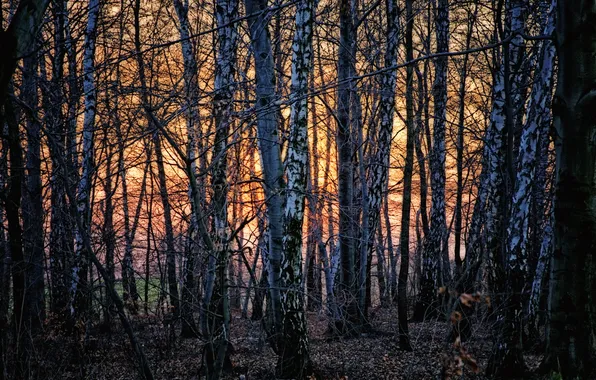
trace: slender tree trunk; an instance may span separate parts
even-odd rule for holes
[[[403,173],[403,185],[402,210],[400,240],[400,256],[401,260],[398,287],[398,317],[400,344],[401,350],[412,351],[409,337],[408,318],[407,284],[409,268],[410,224],[410,217],[413,163],[414,157],[414,121],[413,76],[414,66],[408,65],[406,69],[406,125],[407,129],[406,154],[406,159]],[[411,61],[413,57],[412,37],[413,27],[413,0],[406,0],[406,17],[408,21],[406,24],[406,61]]]
[[[389,290],[387,280],[386,259],[385,255],[384,238],[381,223],[379,222],[377,229],[377,243],[375,247],[376,254],[377,258],[377,273],[379,288],[380,299],[381,307],[387,307],[389,304]]]
[[[188,3],[184,3],[180,0],[175,0],[174,5],[179,22],[178,27],[184,64],[184,72],[183,76],[185,97],[187,138],[187,154],[192,170],[196,171],[196,136],[199,132],[200,127],[198,109],[199,97],[197,63],[192,42],[189,38],[190,34],[188,15]],[[191,213],[190,230],[191,235],[183,272],[184,283],[182,289],[181,315],[182,325],[181,336],[186,337],[194,337],[199,332],[195,325],[193,314],[193,294],[195,290],[194,269],[197,252],[197,245],[194,236],[199,233],[195,213]],[[201,206],[194,203],[194,198],[189,184],[189,199],[193,209]]]
[[[27,305],[26,278],[27,270],[23,252],[22,228],[19,215],[21,208],[22,185],[24,176],[23,155],[18,124],[14,108],[10,101],[4,101],[4,116],[8,129],[8,141],[10,166],[7,198],[5,202],[6,215],[8,224],[8,239],[12,262],[13,323],[15,342],[14,357],[16,368],[15,378],[19,379],[28,377],[26,370],[29,366],[29,350],[27,350],[30,323]]]
[[[543,298],[545,288],[544,284],[546,279],[548,281],[548,269],[552,258],[553,246],[553,234],[554,216],[551,211],[551,215],[543,231],[543,238],[539,257],[534,275],[532,279],[531,290],[528,308],[528,316],[527,318],[530,329],[535,329],[536,321],[540,307],[541,298]]]
[[[10,300],[11,262],[10,252],[7,242],[5,231],[5,213],[4,207],[0,207],[0,227],[3,227],[0,231],[0,326],[3,326],[0,330],[0,370],[1,372],[0,379],[4,380],[7,369],[9,347],[8,334],[10,329],[7,327],[10,325],[8,312]],[[5,188],[8,176],[7,164],[8,153],[7,146],[3,142],[0,154],[0,183],[0,188]],[[6,131],[5,125],[0,117],[2,132]]]
[[[523,363],[521,352],[523,348],[523,330],[524,298],[522,292],[527,282],[525,276],[529,273],[528,260],[528,252],[531,248],[528,233],[533,178],[535,169],[537,165],[537,154],[541,135],[547,133],[550,125],[550,112],[549,108],[552,91],[552,78],[554,65],[555,49],[554,44],[549,41],[544,41],[541,50],[541,62],[534,79],[530,103],[521,137],[518,161],[517,176],[513,195],[511,216],[509,221],[508,236],[507,275],[509,296],[506,315],[502,330],[494,351],[491,371],[497,376],[518,376],[523,374]],[[548,35],[553,33],[555,26],[553,3],[543,34]]]
[[[127,169],[125,165],[125,150],[126,146],[123,134],[121,120],[119,116],[119,99],[116,95],[114,102],[113,122],[118,142],[119,151],[118,166],[118,174],[121,184],[122,208],[123,208],[124,238],[125,244],[123,257],[121,263],[121,274],[123,293],[123,300],[129,311],[133,314],[138,313],[138,302],[140,298],[137,287],[134,267],[133,252],[133,245],[140,215],[141,207],[144,199],[148,172],[151,154],[148,144],[146,144],[147,156],[147,162],[144,169],[139,198],[137,202],[136,212],[131,226],[129,205]],[[119,41],[118,52],[120,58],[123,53],[123,43],[125,28],[124,24],[125,20],[121,17],[119,25],[119,32],[118,37]],[[115,71],[116,81],[118,84],[120,80],[120,65],[118,64]]]
[[[86,231],[75,230],[75,239],[76,243],[75,260],[72,272],[71,299],[75,319],[85,318],[91,308],[91,290],[88,282],[89,278],[89,264],[87,260],[88,255],[85,251],[82,235],[91,233],[91,199],[90,201],[92,182],[95,168],[94,159],[94,139],[97,99],[95,79],[95,52],[97,25],[100,12],[100,0],[89,0],[87,7],[88,11],[88,17],[84,44],[83,63],[84,118],[83,122],[82,153],[82,172],[77,188],[77,209],[82,218],[82,227]]]
[[[352,100],[352,84],[350,78],[353,71],[353,64],[352,49],[354,42],[354,33],[352,9],[350,0],[342,0],[339,5],[340,19],[340,36],[338,60],[337,117],[338,130],[337,137],[338,161],[339,224],[339,244],[341,264],[340,280],[338,286],[338,302],[342,305],[340,319],[335,321],[334,329],[341,334],[352,334],[357,332],[356,328],[359,322],[359,313],[357,300],[358,280],[356,273],[356,240],[354,234],[353,224],[355,220],[355,212],[353,204],[354,196],[354,143],[353,138],[354,132],[351,127],[350,108]]]
[[[448,252],[443,248],[448,238],[445,211],[445,159],[446,155],[445,136],[447,112],[447,70],[448,60],[446,56],[435,59],[435,82],[433,87],[434,109],[433,138],[433,147],[430,159],[431,187],[432,192],[431,199],[431,216],[428,246],[437,256],[435,265],[438,269],[435,286],[443,286],[451,282],[451,273]],[[436,11],[436,31],[437,53],[449,52],[449,5],[448,0],[438,0]]]
[[[519,33],[524,31],[525,4],[524,0],[511,0],[504,3],[506,14],[507,23],[504,37],[511,38],[511,42],[506,43],[503,47],[502,62],[495,76],[493,91],[494,100],[487,134],[486,147],[489,168],[487,186],[488,190],[485,229],[487,249],[489,257],[489,285],[495,294],[502,294],[507,283],[505,261],[506,222],[508,215],[508,196],[513,193],[512,161],[511,154],[514,122],[513,117],[512,103],[518,91],[516,76],[511,74],[512,69],[523,53],[523,39]],[[499,297],[495,297],[494,301],[498,306],[501,301]]]
[[[383,214],[386,234],[387,246],[390,267],[389,276],[389,280],[392,297],[391,295],[392,301],[397,301],[398,297],[398,273],[397,266],[398,258],[394,251],[393,238],[391,233],[392,229],[391,222],[389,216],[389,207],[386,199],[383,205]]]
[[[455,213],[454,243],[455,265],[455,272],[454,279],[459,282],[462,271],[461,245],[462,225],[462,215],[464,183],[463,178],[464,165],[465,123],[465,103],[466,97],[468,70],[469,54],[464,54],[460,75],[460,84],[458,92],[459,99],[458,116],[457,143],[456,147],[457,151],[456,163],[457,177],[457,183]],[[466,37],[466,42],[465,49],[469,51],[477,17],[479,7],[476,3],[473,13],[468,13],[468,31]]]
[[[137,288],[133,260],[133,245],[145,191],[151,155],[151,149],[146,145],[147,155],[147,160],[143,174],[139,197],[133,221],[131,226],[129,206],[127,170],[125,166],[125,143],[122,134],[120,121],[117,117],[118,113],[118,107],[116,102],[114,113],[116,119],[114,122],[118,139],[119,152],[118,165],[118,172],[121,184],[121,189],[124,227],[124,238],[125,242],[124,253],[121,265],[121,273],[123,292],[123,299],[125,304],[131,313],[135,314],[139,311],[137,303],[140,298]]]
[[[23,221],[23,246],[25,254],[25,262],[27,267],[26,280],[26,306],[30,332],[35,335],[42,327],[45,311],[44,278],[43,206],[42,200],[41,165],[41,148],[40,122],[37,116],[38,108],[37,60],[38,56],[34,54],[24,59],[23,79],[21,92],[24,102],[30,107],[32,112],[27,121],[27,140],[26,161],[27,175],[24,188],[22,217]]]
[[[443,248],[447,237],[445,209],[445,159],[446,155],[445,138],[447,99],[447,57],[440,57],[435,60],[435,82],[433,87],[434,107],[433,140],[433,148],[430,156],[431,194],[431,213],[429,234],[425,241],[423,252],[423,263],[421,283],[421,291],[415,309],[414,319],[420,321],[426,316],[436,316],[437,287],[450,283],[450,266],[448,253],[446,257]],[[443,53],[449,51],[449,8],[447,0],[439,0],[436,9],[436,27],[437,53]]]
[[[0,370],[1,372],[0,379],[4,380],[7,371],[8,351],[9,342],[8,341],[9,325],[10,325],[8,312],[10,300],[11,262],[11,258],[5,231],[5,207],[0,207],[0,302],[0,336]],[[3,142],[0,151],[0,188],[4,190],[7,183],[8,173],[8,149],[7,144]],[[0,117],[0,129],[4,135],[6,132],[6,125]]]
[[[66,196],[66,186],[69,186],[67,178],[61,174],[63,171],[58,160],[54,155],[50,154],[52,166],[50,177],[51,203],[49,250],[51,284],[50,293],[50,311],[61,320],[70,321],[69,296],[70,267],[73,255],[72,244],[74,240],[70,226],[70,221]],[[42,102],[46,111],[45,118],[47,132],[54,136],[62,152],[66,147],[66,130],[64,125],[62,110],[57,105],[62,103],[65,95],[62,89],[61,82],[64,75],[65,43],[66,5],[65,1],[54,1],[52,5],[52,12],[54,19],[55,46],[52,63],[52,74],[47,91],[42,88]],[[44,64],[40,69],[45,72]]]
[[[267,4],[262,0],[245,0],[245,6],[247,14],[255,15],[248,20],[255,61],[257,108],[257,130],[259,146],[263,170],[264,184],[268,223],[267,227],[269,239],[267,249],[267,255],[262,256],[269,264],[268,272],[269,292],[270,300],[268,308],[273,318],[273,326],[269,334],[274,337],[282,331],[282,319],[280,282],[283,239],[283,216],[281,191],[284,187],[283,178],[283,168],[281,163],[278,122],[279,108],[275,103],[275,78],[273,57],[266,13]]]
[[[205,347],[208,375],[208,379],[219,379],[224,368],[229,369],[231,365],[228,352],[229,338],[228,333],[230,325],[229,272],[229,248],[228,199],[227,164],[228,137],[231,129],[230,117],[234,93],[236,46],[236,28],[233,22],[237,17],[238,7],[238,2],[234,0],[219,0],[216,7],[216,20],[219,27],[218,62],[216,69],[214,107],[214,111],[216,127],[212,167],[212,179],[214,216],[213,220],[215,237],[214,242],[215,250],[209,258],[209,270],[208,281],[213,283],[206,282],[205,296],[204,300],[207,311],[207,319],[203,321],[204,333],[210,340]]]
[[[416,69],[418,85],[418,102],[416,114],[415,132],[414,139],[415,151],[417,160],[419,177],[419,188],[420,210],[420,214],[422,222],[422,229],[425,237],[429,237],[429,225],[427,208],[428,188],[428,184],[425,160],[426,160],[423,150],[424,122],[423,115],[426,101],[425,97],[424,74]]]
[[[319,196],[319,192],[321,188],[319,184],[320,169],[319,150],[319,132],[317,128],[313,128],[312,133],[313,138],[312,145],[312,157],[307,168],[308,188],[307,187],[309,219],[308,217],[307,247],[306,280],[308,300],[307,301],[307,309],[310,311],[317,311],[321,310],[322,304],[322,283],[320,246],[325,250],[323,239],[323,215],[322,213],[324,205]],[[310,97],[310,112],[312,125],[316,125],[318,118],[315,97]],[[313,90],[314,82],[314,70],[310,69],[310,89]]]
[[[283,378],[305,378],[311,372],[306,321],[304,310],[304,300],[302,292],[302,232],[304,213],[305,195],[307,188],[308,142],[308,82],[313,60],[312,38],[316,5],[316,0],[301,0],[297,5],[295,20],[296,28],[293,41],[292,70],[292,100],[290,118],[290,134],[288,144],[288,150],[285,162],[287,181],[284,215],[283,252],[281,267],[282,286],[287,289],[282,296],[283,314],[283,334],[278,369],[279,376]]]
[[[371,160],[370,173],[370,189],[368,196],[367,213],[369,233],[366,243],[368,256],[372,256],[372,252],[374,248],[375,234],[378,228],[381,214],[381,204],[387,190],[387,182],[390,163],[390,155],[393,133],[397,71],[392,69],[384,72],[380,78],[381,93],[379,105],[378,145],[375,158]],[[396,65],[397,61],[400,34],[399,19],[399,11],[397,1],[391,0],[386,2],[387,24],[387,38],[384,62],[386,68],[390,68]]]
[[[107,274],[106,285],[106,289],[115,287],[115,268],[114,258],[116,250],[116,236],[114,226],[113,213],[114,215],[113,199],[114,191],[112,183],[112,177],[113,173],[112,168],[113,145],[109,141],[109,133],[106,127],[104,139],[104,143],[107,147],[106,158],[106,164],[104,184],[104,195],[105,193],[104,210],[103,239],[105,246],[105,269]],[[114,307],[112,298],[106,293],[104,312],[104,325],[107,329],[111,328],[113,309]],[[106,96],[107,110],[110,111],[109,98]]]

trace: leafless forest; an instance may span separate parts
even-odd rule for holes
[[[0,379],[452,379],[596,379],[596,91],[596,0],[0,0]]]

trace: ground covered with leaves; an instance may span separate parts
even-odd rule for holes
[[[324,314],[308,313],[311,356],[315,370],[313,379],[440,379],[444,361],[454,359],[454,352],[461,352],[445,341],[450,327],[448,322],[437,320],[410,324],[410,333],[413,352],[400,351],[397,336],[397,310],[390,308],[372,310],[371,315],[372,331],[355,338],[331,338],[326,334],[327,320]],[[127,338],[116,319],[109,330],[95,327],[86,333],[73,336],[62,334],[48,326],[44,339],[36,344],[37,379],[129,379],[138,377],[133,355]],[[176,336],[176,332],[157,317],[135,316],[133,320],[135,331],[146,352],[156,379],[201,379],[202,353],[203,342],[199,339],[182,339]],[[275,379],[274,373],[276,357],[267,344],[265,333],[260,322],[242,318],[235,314],[232,321],[233,372],[226,375],[226,379]],[[486,322],[477,322],[474,326],[473,338],[463,344],[469,363],[462,363],[463,379],[484,379],[483,373],[493,346],[492,327]],[[542,357],[530,349],[525,357],[529,370],[535,370]],[[542,379],[537,376],[528,375],[528,378]]]

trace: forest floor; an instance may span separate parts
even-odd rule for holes
[[[317,378],[322,379],[352,380],[361,379],[438,379],[441,372],[442,358],[446,355],[453,355],[452,345],[445,343],[449,327],[446,322],[436,321],[410,324],[410,334],[413,352],[404,352],[399,349],[397,334],[397,309],[373,309],[370,314],[373,332],[355,338],[341,339],[330,339],[326,336],[327,318],[321,313],[308,313],[308,320],[311,356]],[[110,332],[93,331],[87,338],[87,342],[57,333],[47,333],[38,353],[41,367],[37,377],[43,379],[131,379],[137,377],[129,342],[115,319]],[[145,350],[156,378],[170,380],[183,379],[200,380],[202,344],[201,339],[180,339],[156,317],[135,316],[134,321],[135,331]],[[247,380],[260,379],[275,379],[274,372],[276,357],[267,344],[261,322],[242,318],[234,314],[232,322],[232,341],[234,352],[231,357],[235,372],[226,375],[226,379],[239,379],[242,374]],[[481,379],[492,348],[491,328],[484,324],[476,324],[472,339],[464,344],[467,352],[478,363],[478,375],[468,368],[464,369],[464,379]],[[540,355],[528,353],[525,357],[526,365],[532,370],[536,369],[541,359]],[[533,379],[545,379],[537,376],[528,376]]]

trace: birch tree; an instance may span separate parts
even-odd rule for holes
[[[294,38],[292,48],[292,78],[291,82],[292,98],[290,121],[290,132],[285,167],[287,181],[284,214],[284,227],[283,250],[281,265],[281,275],[282,285],[286,290],[282,293],[283,321],[283,340],[278,369],[283,378],[303,378],[310,373],[310,361],[308,349],[307,331],[302,283],[302,230],[304,215],[305,194],[307,189],[308,141],[308,81],[312,67],[313,54],[312,39],[317,0],[302,0],[297,3]]]
[[[77,207],[83,222],[81,227],[86,231],[81,231],[77,228],[75,235],[76,244],[75,261],[72,271],[71,300],[72,313],[79,317],[85,315],[89,310],[91,300],[88,279],[88,272],[89,266],[82,236],[91,232],[91,207],[90,200],[92,181],[94,170],[94,138],[97,101],[95,78],[95,55],[96,35],[101,3],[97,0],[89,0],[87,7],[88,17],[85,36],[83,56],[83,75],[84,109],[83,134],[82,141],[82,172],[77,187]]]
[[[247,14],[256,15],[249,19],[252,49],[255,58],[257,107],[257,130],[262,163],[268,220],[269,240],[267,256],[269,267],[270,306],[273,320],[272,330],[269,334],[272,345],[279,357],[277,367],[278,376],[284,378],[303,378],[310,373],[310,366],[302,290],[302,228],[304,212],[304,194],[307,186],[306,167],[308,160],[307,108],[308,104],[307,92],[312,56],[312,31],[316,3],[310,0],[300,1],[297,5],[292,61],[292,102],[290,135],[286,160],[287,186],[284,182],[280,151],[278,123],[279,108],[274,102],[275,90],[274,66],[267,20],[265,16],[266,2],[259,0],[245,0]]]
[[[421,321],[426,313],[435,314],[436,289],[438,285],[444,285],[450,281],[450,273],[448,253],[443,250],[445,240],[447,236],[446,231],[445,202],[445,159],[446,155],[445,140],[445,134],[447,103],[447,57],[441,56],[435,59],[435,82],[433,87],[434,107],[433,140],[432,152],[430,156],[431,200],[431,209],[429,234],[423,252],[423,267],[421,283],[421,292],[416,306],[415,319]],[[437,53],[440,54],[449,51],[449,6],[447,0],[439,0],[436,7],[436,29]]]
[[[220,377],[225,360],[230,361],[227,357],[227,347],[229,343],[230,313],[230,305],[228,285],[229,269],[230,242],[228,216],[228,200],[227,161],[228,139],[231,130],[236,70],[236,54],[237,34],[234,22],[238,13],[238,2],[234,0],[218,0],[216,6],[216,21],[219,28],[216,72],[215,79],[214,112],[216,128],[213,154],[212,171],[213,202],[214,212],[213,222],[214,228],[214,249],[208,259],[208,271],[205,288],[204,305],[207,312],[203,318],[203,329],[213,341],[207,344],[206,358],[214,362],[213,368],[208,370],[211,379],[215,379]],[[194,207],[200,207],[197,203]]]
[[[513,129],[514,124],[513,115],[513,101],[518,92],[518,84],[516,74],[512,70],[522,58],[524,43],[523,37],[526,8],[525,0],[511,0],[504,3],[506,14],[506,29],[502,37],[510,39],[503,47],[502,60],[499,68],[494,77],[493,102],[488,129],[486,133],[485,149],[488,167],[488,173],[486,185],[488,193],[486,199],[487,205],[485,231],[487,248],[491,264],[489,275],[494,291],[499,292],[506,282],[505,269],[502,265],[505,250],[504,244],[508,211],[507,204],[507,196],[512,193],[513,173],[509,166],[512,165],[508,156],[512,147]]]
[[[507,278],[509,297],[505,314],[505,320],[488,368],[489,373],[499,376],[513,377],[523,375],[525,368],[523,363],[522,348],[524,301],[522,294],[523,289],[526,284],[526,277],[529,271],[528,262],[528,252],[529,248],[528,229],[532,185],[540,139],[542,134],[548,133],[550,113],[549,109],[555,53],[554,44],[546,40],[541,47],[541,62],[535,75],[530,102],[525,119],[525,123],[521,137],[518,161],[517,176],[513,194],[511,214],[508,230]],[[554,9],[555,3],[553,1],[543,33],[548,36],[554,32]]]
[[[388,70],[380,75],[381,96],[379,102],[378,129],[378,145],[375,156],[371,161],[369,170],[370,174],[368,198],[368,215],[363,216],[368,218],[368,224],[369,234],[367,244],[367,256],[372,258],[372,251],[374,247],[375,233],[380,223],[381,209],[381,204],[387,189],[388,176],[390,161],[391,146],[393,137],[393,128],[395,108],[395,99],[397,71],[391,68],[397,64],[400,32],[399,21],[399,13],[397,1],[387,1],[387,26],[386,31],[387,37],[384,61],[385,66]]]

